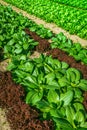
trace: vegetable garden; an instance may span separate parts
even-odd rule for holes
[[[0,33],[0,62],[4,61],[5,59],[9,59],[9,64],[6,69],[6,72],[0,72],[0,107],[5,108],[9,111],[5,114],[7,114],[7,118],[10,123],[11,130],[87,130],[87,47],[83,47],[80,43],[73,43],[73,41],[65,36],[62,32],[58,34],[54,34],[49,28],[46,28],[42,25],[38,25],[34,22],[21,14],[16,13],[10,6],[4,6],[0,4],[0,24],[1,28]],[[87,3],[83,0],[76,3],[76,0],[73,1],[69,0],[64,0],[62,3],[62,0],[46,0],[45,2],[42,0],[26,0],[15,1],[9,0],[4,0],[18,7],[47,21],[48,22],[52,22],[63,28],[68,31],[72,34],[76,34],[82,38],[87,39]],[[36,52],[40,55],[32,58],[31,56]]]

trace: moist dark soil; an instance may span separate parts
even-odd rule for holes
[[[39,42],[38,46],[36,46],[36,51],[41,52],[46,52],[44,51],[49,50],[50,46],[50,45],[47,39],[44,39],[39,36],[34,32],[31,32],[29,29],[25,28],[25,30],[26,34],[30,35],[35,41]]]
[[[47,52],[47,55],[52,55],[53,58],[56,58],[61,61],[67,62],[70,66],[71,67],[78,69],[82,74],[84,79],[87,79],[87,66],[86,65],[81,63],[80,61],[78,62],[71,56],[70,56],[65,52],[60,49],[56,48],[57,49],[52,49],[50,48],[50,44],[47,39],[44,39],[39,36],[34,32],[31,32],[27,27],[25,30],[26,34],[30,35],[34,40],[39,42],[38,46],[36,46],[36,50],[39,52],[43,52],[41,53],[46,52]]]
[[[53,125],[52,121],[46,121],[48,120],[41,121],[39,118],[39,112],[35,109],[31,107],[23,101],[25,96],[24,92],[23,87],[20,87],[22,86],[16,84],[12,81],[12,77],[10,72],[0,72],[0,107],[5,108],[6,108],[8,112],[6,113],[7,119],[11,126],[11,129],[14,130],[53,130]]]

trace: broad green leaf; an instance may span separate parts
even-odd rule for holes
[[[63,77],[59,79],[58,82],[61,87],[67,86],[68,84],[68,82],[66,78],[64,77]]]
[[[67,79],[71,82],[78,83],[81,77],[80,73],[77,69],[73,68],[69,68],[66,72]]]
[[[59,91],[60,87],[57,85],[58,86],[52,85],[43,85],[43,88],[51,90],[55,90],[58,89]]]
[[[27,71],[31,73],[32,73],[32,72],[34,68],[34,66],[32,62],[26,62],[24,66],[25,67],[25,71]]]
[[[23,80],[22,83],[19,83],[22,85],[26,87],[27,87],[28,90],[35,89],[37,88],[38,90],[39,88],[36,84],[29,82],[25,80]]]
[[[45,82],[44,73],[40,73],[39,75],[38,73],[38,79],[37,77],[38,83],[39,84],[43,84]]]
[[[75,115],[75,111],[72,107],[68,106],[66,108],[66,117],[67,119],[73,127],[74,128],[76,128],[74,121]]]
[[[78,87],[83,90],[86,91],[87,91],[87,80],[81,79],[79,84]]]
[[[15,51],[13,51],[17,54],[20,54],[22,52],[22,48],[18,48],[20,49],[15,49]]]
[[[80,110],[85,112],[84,109],[85,111],[83,104],[79,102],[75,102],[74,104],[73,102],[73,105],[75,109],[77,112],[80,111]]]
[[[25,77],[25,80],[27,80],[32,83],[36,83],[35,84],[37,83],[36,77],[35,77],[30,74],[29,73],[27,77]]]
[[[82,92],[79,88],[75,88],[74,90],[75,94],[74,97],[78,99],[82,97]]]
[[[73,130],[73,129],[70,123],[66,120],[62,118],[53,118],[53,121],[56,122],[57,125],[60,125],[61,128],[65,128],[67,130],[68,129],[69,130]]]
[[[59,97],[58,93],[54,90],[49,90],[47,97],[48,101],[51,102],[55,103],[59,102]]]
[[[63,101],[64,102],[64,106],[66,106],[70,104],[73,99],[74,94],[72,90],[70,90],[65,93],[60,95],[60,101]]]
[[[62,62],[62,69],[67,69],[69,66],[66,62]]]
[[[23,43],[23,49],[26,50],[28,49],[29,45],[28,43]]]
[[[54,73],[50,73],[45,76],[46,80],[47,85],[48,84],[52,82],[55,78],[55,74]]]
[[[52,108],[50,111],[50,114],[52,117],[61,118],[63,117],[63,115],[60,111],[60,110],[56,108]]]
[[[76,122],[80,123],[84,123],[85,121],[85,117],[83,111],[77,111],[75,115],[75,118]]]
[[[85,123],[81,123],[80,127],[84,127],[77,130],[87,130],[87,120]]]
[[[44,100],[40,101],[36,104],[37,105],[35,106],[43,112],[49,112],[51,108],[50,104],[48,102]]]
[[[12,39],[6,44],[11,45],[12,45],[16,42],[14,41],[16,40]]]
[[[41,92],[37,91],[39,92],[32,90],[29,92],[28,93],[26,97],[26,103],[29,104],[36,105],[36,103],[42,99],[43,95],[43,91],[39,91]]]

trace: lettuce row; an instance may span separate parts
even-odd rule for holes
[[[68,7],[70,6],[60,4],[55,2],[51,0],[45,0],[47,1],[41,0],[19,0],[21,1],[16,0],[12,1],[14,0],[4,0],[26,11],[31,14],[35,14],[34,15],[41,18],[42,19],[43,19],[48,22],[53,23],[54,23],[60,27],[61,27],[66,30],[70,32],[70,34],[75,34],[81,37],[82,38],[83,38],[87,39],[87,10],[84,10],[76,8]]]
[[[78,0],[80,1],[75,0],[71,1],[73,0],[62,0],[64,1],[60,0],[51,0],[57,2],[61,4],[66,4],[64,5],[70,6],[81,9],[86,10],[87,8],[87,1],[83,0]]]

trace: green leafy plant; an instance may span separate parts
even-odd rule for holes
[[[39,109],[43,115],[43,118],[46,119],[51,119],[54,121],[55,127],[56,130],[67,129],[76,130],[80,130],[80,127],[84,129],[87,128],[86,123],[87,125],[87,114],[85,109],[82,103],[83,101],[83,91],[87,91],[87,80],[82,79],[81,73],[76,69],[74,68],[69,68],[69,66],[67,63],[58,61],[57,59],[52,59],[52,57],[51,56],[47,57],[47,56],[42,55],[38,58],[33,59],[21,60],[19,59],[14,57],[11,64],[9,65],[8,69],[12,71],[13,77],[13,78],[16,82],[21,84],[24,88],[26,93],[26,97],[25,99],[26,103],[31,105]],[[80,119],[79,117],[80,114]],[[16,64],[17,62],[17,66]]]
[[[83,0],[81,2],[81,0],[77,2],[76,0],[73,1],[69,0],[70,1],[66,0],[62,1],[63,0],[58,0],[58,3],[53,0],[45,0],[47,1],[41,0],[37,0],[39,1],[35,0],[34,1],[32,0],[19,0],[21,1],[13,0],[15,1],[11,0],[4,0],[26,11],[29,13],[41,18],[48,22],[53,23],[54,23],[60,27],[61,27],[66,30],[70,32],[71,34],[75,34],[81,37],[82,38],[83,38],[87,39],[87,19],[86,21],[87,17],[87,2]],[[60,4],[63,3],[65,4]]]

